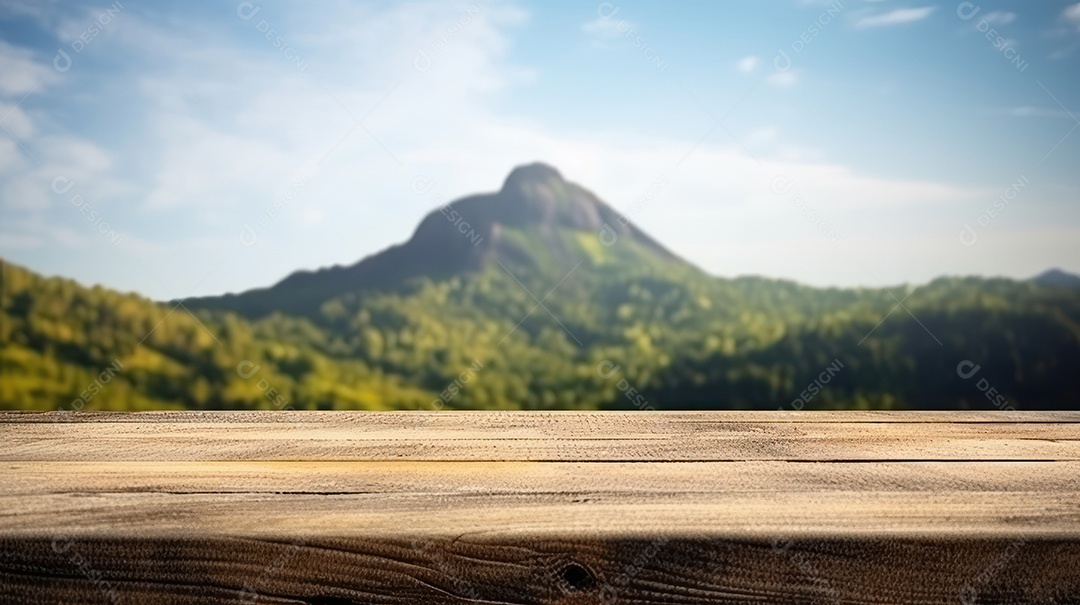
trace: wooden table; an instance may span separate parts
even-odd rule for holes
[[[696,412],[531,413],[517,412],[157,412],[128,414],[0,413],[0,603],[482,603],[487,604],[626,603],[1080,603],[1080,413]]]

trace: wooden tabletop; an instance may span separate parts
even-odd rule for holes
[[[151,413],[0,413],[0,602],[39,603],[101,602],[322,603],[1080,603],[1080,413],[1070,412],[155,412]]]

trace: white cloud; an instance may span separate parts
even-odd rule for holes
[[[618,24],[628,22],[608,18],[598,17],[595,19],[583,23],[581,27],[582,31],[586,33],[603,37],[614,38],[624,33],[625,29],[621,32]]]
[[[0,137],[0,174],[8,171],[19,164],[22,161],[21,154],[16,143],[11,137]]]
[[[113,166],[113,161],[109,152],[93,142],[77,137],[65,135],[47,135],[36,141],[36,147],[47,160],[48,164],[53,164],[56,169],[73,173],[78,176],[100,175],[111,170]]]
[[[1002,116],[1018,118],[1050,118],[1063,119],[1071,121],[1073,120],[1072,116],[1076,116],[1080,115],[1080,110],[1071,112],[1058,107],[1043,107],[1024,105],[1016,106],[991,108],[982,111],[983,114],[991,116]]]
[[[0,4],[0,13],[11,15],[17,17],[29,17],[44,21],[45,11],[49,8],[49,4],[40,2],[37,0],[7,0]]]
[[[490,6],[464,23],[461,12],[452,6],[433,4],[363,15],[366,35],[359,38],[351,28],[321,28],[317,39],[298,29],[289,38],[309,55],[310,69],[300,74],[269,43],[253,51],[232,49],[240,65],[222,65],[219,52],[162,57],[163,72],[143,78],[140,88],[156,114],[151,128],[162,156],[152,189],[145,198],[148,209],[213,208],[215,213],[201,215],[215,221],[252,221],[299,173],[326,159],[302,194],[342,203],[372,186],[358,179],[371,178],[387,183],[387,173],[401,172],[393,157],[451,128],[446,116],[472,123],[479,122],[477,101],[515,82],[528,81],[529,72],[495,65],[507,45],[498,28],[522,20],[520,10]],[[222,116],[207,116],[202,108],[219,103],[226,97],[233,109]],[[421,51],[423,71],[416,67]],[[252,37],[260,35],[252,23]],[[354,119],[365,118],[361,128]]]
[[[42,210],[51,206],[51,200],[48,192],[49,182],[40,183],[26,177],[9,178],[4,184],[2,192],[4,205],[8,208],[32,210]]]
[[[22,108],[12,103],[8,103],[0,102],[0,124],[11,135],[21,140],[27,139],[33,135],[34,131],[34,127],[31,121]]]
[[[0,248],[7,247],[18,249],[27,249],[37,247],[43,244],[52,243],[71,248],[82,248],[88,243],[87,237],[72,227],[45,220],[40,214],[27,218],[14,221],[8,226],[18,230],[18,233],[8,233],[6,238],[0,234]],[[87,223],[86,232],[90,233],[93,229]]]
[[[777,141],[780,128],[775,125],[769,125],[756,130],[750,133],[745,139],[747,144],[753,145]]]
[[[920,21],[930,16],[934,11],[936,7],[923,7],[919,8],[913,8],[897,9],[884,13],[863,17],[856,20],[853,26],[859,29],[891,26],[905,24]]]
[[[650,208],[666,218],[663,222],[681,226],[684,234],[660,239],[666,241],[698,236],[686,232],[685,216],[694,208],[728,209],[738,207],[763,208],[783,198],[769,187],[774,176],[784,175],[804,197],[838,212],[869,209],[898,208],[914,209],[924,205],[953,204],[987,192],[925,180],[905,180],[863,174],[843,164],[824,161],[788,160],[766,157],[752,158],[736,145],[702,144],[675,168],[693,142],[673,140],[640,139],[632,135],[576,137],[556,136],[526,125],[491,125],[478,130],[476,143],[464,149],[454,144],[428,146],[406,157],[407,161],[446,167],[447,172],[471,174],[462,185],[449,188],[452,197],[496,188],[512,165],[535,159],[554,161],[566,177],[593,189],[597,194],[617,207],[627,207],[659,174],[668,174],[672,184]],[[770,127],[757,132],[764,138],[776,137]],[[642,224],[652,225],[651,218]]]
[[[597,17],[596,19],[582,23],[581,30],[592,38],[592,46],[597,49],[602,50],[607,50],[612,48],[612,43],[620,37],[625,35],[630,30],[634,28],[633,24],[626,20],[609,17]]]
[[[32,54],[29,50],[14,46],[0,39],[0,72],[3,76],[0,80],[0,95],[9,96],[23,96],[35,90],[39,90],[56,80],[57,73],[46,66],[35,61]]]
[[[50,66],[35,59],[31,51],[0,40],[0,69],[5,75],[0,81],[0,96],[7,96],[8,100],[0,102],[0,118],[3,128],[0,132],[0,177],[4,177],[6,186],[5,193],[9,205],[28,209],[48,206],[27,182],[47,183],[57,176],[76,178],[104,177],[113,165],[109,152],[98,145],[79,137],[46,132],[56,129],[56,118],[40,108],[32,112],[26,109],[52,85],[59,82],[58,74]],[[43,129],[37,122],[42,122],[47,126]],[[25,11],[14,7],[19,14]]]
[[[1074,54],[1077,49],[1080,48],[1080,44],[1075,43],[1065,47],[1057,49],[1048,54],[1047,58],[1055,61],[1064,59]]]
[[[982,17],[982,21],[984,21],[991,25],[1004,25],[1013,22],[1017,17],[1016,13],[1004,11],[993,11]]]
[[[1080,3],[1078,3],[1068,7],[1063,11],[1062,16],[1073,23],[1080,31]]]
[[[0,68],[5,74],[0,83],[0,95],[8,98],[0,103],[0,117],[3,127],[0,131],[0,207],[4,208],[7,247],[27,250],[43,240],[71,247],[83,244],[77,232],[58,223],[71,218],[60,210],[51,212],[57,201],[78,193],[96,205],[112,195],[131,190],[110,175],[112,161],[108,150],[79,137],[56,132],[58,119],[39,107],[29,109],[42,94],[59,81],[57,74],[50,66],[37,60],[29,50],[0,41]],[[59,177],[73,185],[63,196],[53,190],[53,181]],[[30,234],[10,233],[12,229],[35,232]]]
[[[40,229],[40,232],[50,238],[55,242],[60,245],[71,248],[84,248],[88,243],[88,236],[83,233],[89,234],[93,232],[93,227],[88,223],[84,231],[81,232],[71,227],[62,225],[50,224],[46,227]]]
[[[299,213],[299,218],[301,222],[307,225],[317,225],[322,223],[325,218],[325,212],[322,208],[316,207],[307,207]]]
[[[799,80],[799,76],[793,71],[775,72],[767,78],[767,82],[775,86],[782,88],[789,88],[794,86]]]
[[[760,59],[756,56],[750,55],[752,56],[747,56],[739,60],[736,65],[737,70],[743,73],[753,73],[760,64]]]
[[[144,196],[147,209],[159,210],[240,204],[248,197],[262,195],[269,201],[272,190],[268,189],[285,174],[296,167],[289,162],[289,154],[271,141],[238,133],[225,133],[189,116],[173,115],[159,124],[156,133],[164,151],[159,169],[155,176],[155,186]]]
[[[44,245],[44,240],[37,236],[20,233],[6,233],[0,232],[0,251],[5,250],[26,250],[37,249]]]

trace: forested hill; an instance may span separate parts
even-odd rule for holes
[[[904,304],[919,321],[900,308],[886,290],[821,290],[756,278],[686,282],[660,274],[566,282],[543,304],[566,330],[500,268],[439,282],[421,280],[402,292],[334,298],[314,320],[275,314],[251,322],[231,313],[186,310],[101,288],[84,288],[69,280],[43,277],[0,261],[0,407],[14,409],[280,408],[367,409],[398,408],[724,408],[827,407],[1021,409],[1076,408],[1080,395],[1074,375],[1080,363],[1080,297],[1074,289],[1003,280],[940,279],[913,292]]]
[[[234,296],[166,304],[34,273],[0,260],[0,407],[17,409],[280,408],[360,409],[421,408],[591,409],[596,408],[887,408],[1044,409],[1080,407],[1080,388],[1073,375],[1080,364],[1080,291],[1066,273],[1051,272],[1033,280],[942,278],[917,288],[822,289],[762,278],[717,279],[682,261],[583,188],[563,181],[552,168],[536,166],[519,168],[497,193],[466,198],[430,214],[407,243],[346,268],[294,275],[274,287]]]

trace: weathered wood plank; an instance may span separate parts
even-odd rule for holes
[[[952,463],[679,463],[422,463],[404,462],[348,463],[127,463],[5,464],[0,510],[19,514],[0,514],[0,534],[33,535],[43,526],[69,534],[166,535],[197,521],[201,532],[294,539],[326,525],[340,536],[454,535],[488,531],[516,531],[523,517],[534,535],[562,536],[583,530],[610,536],[665,532],[672,535],[761,537],[778,532],[807,536],[930,535],[968,535],[1080,537],[1080,462]]]
[[[862,462],[798,463],[771,461],[659,463],[594,462],[552,463],[506,462],[276,462],[254,461],[208,462],[112,462],[105,464],[90,462],[41,463],[37,462],[11,462],[0,465],[4,479],[0,495],[13,497],[74,493],[305,493],[322,494],[421,493],[468,494],[492,492],[576,493],[590,491],[609,493],[653,493],[820,492],[849,491],[854,487],[865,492],[939,492],[943,490],[974,492],[1051,492],[1080,490],[1080,462],[1010,462],[990,463],[973,461],[868,463]]]
[[[14,603],[535,603],[1080,603],[1080,414],[894,413],[257,413],[0,414],[0,603]]]
[[[71,494],[0,499],[0,506],[9,510],[29,501],[35,509],[5,520],[4,536],[31,537],[59,533],[78,536],[108,535],[166,537],[196,531],[203,534],[289,539],[326,532],[343,537],[377,537],[474,535],[529,536],[541,538],[569,537],[585,533],[605,538],[661,533],[672,536],[760,538],[780,534],[803,537],[858,537],[918,536],[1023,538],[1032,537],[1080,539],[1079,491],[1050,494],[1028,492],[993,494],[965,492],[884,492],[870,495],[848,491],[828,493],[782,492],[775,493],[642,495],[585,493],[533,494],[480,493],[472,495],[410,494],[391,495],[233,494]]]
[[[225,538],[116,541],[111,539],[0,541],[0,603],[256,603],[326,605],[365,604],[522,604],[622,603],[643,605],[721,603],[897,603],[951,605],[966,603],[1076,603],[1080,590],[1080,544],[1074,541],[1040,540],[791,540],[784,537],[763,541],[655,538],[575,541],[472,538],[409,540],[348,540],[324,538],[286,542]]]
[[[40,418],[69,418],[75,415],[26,414],[29,421],[0,423],[5,446],[0,452],[0,461],[65,459],[85,461],[132,460],[313,460],[445,460],[594,461],[619,460],[722,461],[759,460],[1080,460],[1080,414],[1063,414],[1054,422],[1003,422],[975,420],[1006,418],[999,413],[967,414],[965,422],[944,422],[942,414],[929,414],[930,422],[891,422],[889,413],[872,422],[875,413],[799,414],[831,422],[727,420],[746,414],[668,413],[652,415],[640,413],[525,413],[518,415],[503,413],[387,413],[315,413],[309,418],[302,412],[285,413],[295,422],[274,422],[272,413],[222,413],[220,423],[204,413],[198,423],[176,413],[156,413],[139,423],[127,415],[86,415],[87,421],[42,422]],[[860,422],[845,422],[847,417],[860,418]],[[70,447],[77,434],[80,446]]]
[[[56,412],[22,411],[0,411],[0,422],[26,423],[31,422],[160,423],[246,423],[358,425],[362,427],[398,427],[408,425],[422,425],[451,428],[455,427],[490,428],[506,427],[549,428],[554,426],[611,425],[664,426],[675,424],[724,424],[736,422],[787,423],[935,423],[1080,423],[1080,411],[804,411],[788,410],[766,411],[737,410],[699,411],[635,411],[585,412],[562,410],[536,411],[477,411],[469,410],[364,412],[360,411],[170,411],[164,410],[133,413],[60,411]]]

